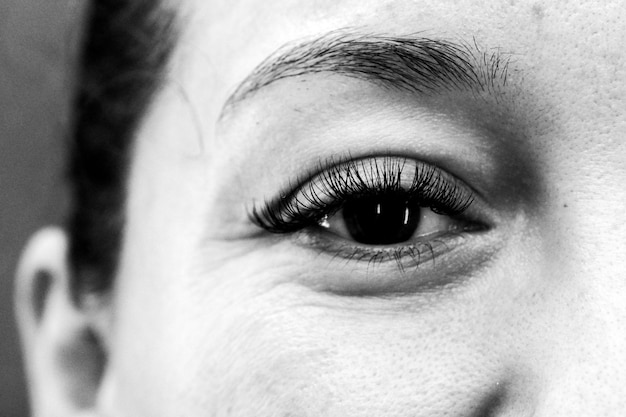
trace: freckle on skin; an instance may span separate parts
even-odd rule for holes
[[[537,4],[534,4],[532,8],[532,12],[534,16],[537,20],[542,20],[544,16],[544,11],[541,5]]]

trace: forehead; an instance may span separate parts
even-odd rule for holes
[[[265,47],[272,48],[288,39],[295,39],[343,27],[362,27],[378,32],[389,32],[399,34],[423,33],[435,36],[472,38],[493,43],[497,46],[526,49],[534,46],[560,42],[564,50],[573,46],[600,54],[623,40],[626,29],[622,23],[626,13],[623,4],[618,1],[599,2],[595,1],[526,2],[522,1],[475,2],[467,0],[372,0],[368,1],[348,0],[284,0],[265,2],[256,0],[216,1],[186,0],[182,5],[184,20],[192,20],[187,27],[191,39],[201,38],[208,52],[217,53],[226,49],[234,59],[240,51],[266,53]]]
[[[243,79],[265,58],[287,43],[318,36],[344,27],[370,33],[423,36],[476,43],[485,50],[498,50],[511,54],[516,67],[522,70],[520,77],[530,82],[523,87],[531,92],[537,90],[560,101],[582,100],[586,97],[618,94],[617,88],[622,90],[625,55],[621,46],[626,39],[626,26],[620,24],[626,16],[626,12],[619,1],[554,2],[540,1],[532,3],[515,1],[493,2],[414,0],[364,1],[350,0],[286,0],[263,2],[257,0],[219,1],[185,0],[175,5],[180,11],[182,34],[177,56],[173,61],[176,65],[175,76],[184,85],[201,86],[202,93],[191,99],[205,111],[204,118],[215,122],[224,103]]]

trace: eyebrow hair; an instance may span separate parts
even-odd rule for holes
[[[479,94],[485,93],[497,95],[506,84],[510,59],[510,54],[502,54],[498,48],[488,52],[482,51],[475,42],[455,42],[418,36],[391,36],[371,34],[361,34],[344,30],[338,30],[314,39],[282,47],[256,67],[227,100],[224,107],[226,111],[268,85],[283,79],[318,73],[333,73],[374,83],[379,86],[421,94],[430,94],[448,91],[469,91]]]

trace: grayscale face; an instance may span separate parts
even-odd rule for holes
[[[188,0],[174,3],[184,24],[165,83],[137,134],[128,189],[127,224],[120,268],[110,299],[99,313],[107,360],[92,408],[96,416],[432,416],[623,416],[626,412],[626,127],[626,9],[622,1],[486,2],[427,0],[214,1]]]

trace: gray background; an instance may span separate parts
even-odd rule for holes
[[[65,204],[62,169],[64,132],[68,122],[68,101],[72,77],[67,71],[73,58],[76,42],[81,5],[85,0],[0,0],[0,285],[0,417],[27,416],[27,403],[25,385],[19,351],[19,343],[14,322],[12,293],[14,272],[21,248],[34,231],[47,224],[58,224],[62,221]]]

